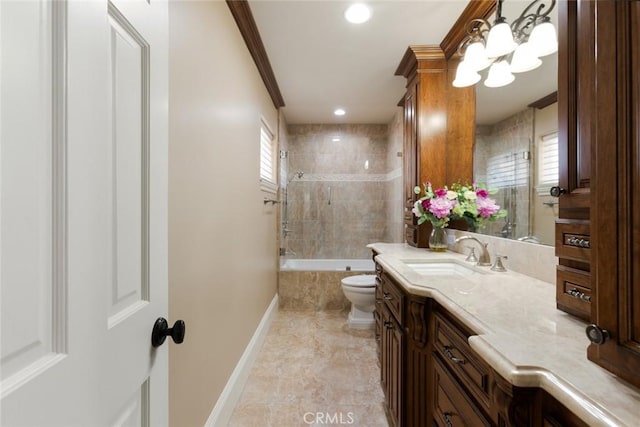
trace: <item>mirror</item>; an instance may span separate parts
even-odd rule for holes
[[[488,70],[481,71],[483,78],[476,86],[476,138],[474,152],[474,181],[498,190],[494,197],[499,205],[508,211],[508,216],[477,231],[483,234],[554,246],[555,236],[555,219],[558,214],[557,200],[549,195],[549,188],[557,183],[558,168],[557,163],[557,103],[551,98],[543,99],[557,91],[557,52],[541,58],[543,64],[535,70],[516,74],[514,82],[506,86],[498,88],[489,88],[483,85]],[[511,23],[530,2],[510,1],[503,4],[503,15]],[[551,12],[551,21],[557,27],[557,8]],[[538,106],[533,106],[539,100]]]

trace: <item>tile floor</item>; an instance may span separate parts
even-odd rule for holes
[[[388,427],[383,404],[384,398],[379,382],[379,368],[377,364],[376,346],[372,331],[355,331],[348,328],[346,321],[347,313],[343,311],[323,311],[317,312],[280,310],[275,316],[239,401],[229,422],[228,427],[281,427],[347,425],[361,427]]]

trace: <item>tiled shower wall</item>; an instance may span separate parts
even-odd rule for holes
[[[387,206],[386,216],[387,222],[387,233],[384,240],[387,242],[404,242],[403,201],[403,178],[402,174],[403,170],[403,110],[398,108],[398,111],[390,123],[388,127],[387,169],[390,175],[386,184]]]
[[[304,171],[303,178],[294,177],[287,186],[288,203],[281,208],[287,209],[289,235],[285,241],[291,257],[310,259],[323,259],[368,258],[371,252],[365,246],[372,242],[400,242],[402,237],[400,228],[402,211],[401,194],[395,195],[401,188],[395,181],[403,179],[397,165],[402,163],[398,155],[395,119],[391,126],[374,124],[314,125],[288,125],[288,173],[290,178],[296,171]],[[390,140],[390,128],[394,131]]]
[[[519,157],[526,156],[531,159],[531,143],[533,135],[534,111],[531,107],[505,119],[493,125],[476,126],[476,144],[474,154],[474,179],[478,182],[487,182],[487,161],[495,156],[512,154]],[[511,238],[517,238],[529,235],[530,203],[530,179],[531,161],[528,162],[527,184],[511,188],[503,188],[493,197],[500,206],[508,211],[508,219],[515,224],[515,230]],[[500,233],[507,219],[501,219],[493,223],[488,223],[486,228],[477,232],[494,236],[501,236]]]

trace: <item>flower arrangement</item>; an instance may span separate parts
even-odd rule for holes
[[[445,187],[433,190],[431,183],[427,182],[422,190],[418,185],[413,190],[418,196],[424,189],[424,194],[414,205],[413,213],[418,218],[418,225],[430,220],[434,227],[446,228],[451,219],[465,219],[473,229],[484,225],[486,221],[494,221],[507,215],[506,210],[500,208],[493,199],[489,198],[489,194],[495,194],[498,190],[489,190],[476,184],[466,185],[455,183],[449,188]]]

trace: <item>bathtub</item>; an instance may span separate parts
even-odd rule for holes
[[[369,259],[287,259],[282,261],[278,277],[278,286],[279,306],[284,309],[313,311],[334,310],[346,310],[350,307],[350,303],[343,294],[341,286],[341,280],[346,277],[359,274],[374,274],[375,269],[373,261]]]
[[[343,271],[366,272],[374,272],[374,262],[370,259],[286,259],[281,264],[280,271]]]

